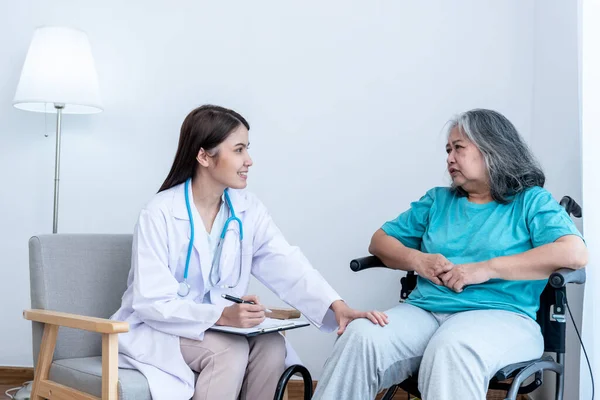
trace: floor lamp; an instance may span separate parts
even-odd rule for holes
[[[35,30],[20,77],[13,103],[16,108],[28,111],[47,113],[56,113],[56,136],[53,226],[53,234],[58,232],[58,207],[60,174],[61,128],[63,114],[88,114],[102,112],[102,107],[98,86],[98,80],[90,45],[86,34],[80,30],[64,27],[42,27]]]

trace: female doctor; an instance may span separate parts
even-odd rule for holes
[[[133,240],[132,266],[121,307],[112,318],[130,323],[130,332],[119,335],[120,367],[137,369],[146,376],[153,400],[204,399],[234,400],[238,399],[261,400],[272,398],[279,378],[286,366],[296,363],[294,353],[280,334],[265,334],[250,338],[207,330],[214,325],[252,327],[265,320],[265,309],[256,296],[245,294],[252,274],[287,303],[298,309],[315,325],[325,332],[339,327],[338,334],[342,334],[349,322],[357,318],[366,318],[382,326],[387,323],[387,316],[379,311],[362,312],[349,308],[298,249],[288,244],[263,205],[255,196],[244,190],[252,161],[248,153],[248,123],[241,115],[229,109],[207,105],[193,110],[183,122],[178,147],[171,170],[159,191],[140,213]],[[256,304],[236,304],[222,298],[222,293],[240,297]]]

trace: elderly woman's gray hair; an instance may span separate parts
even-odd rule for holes
[[[483,155],[489,175],[491,195],[495,201],[506,204],[511,201],[512,196],[530,187],[537,186],[543,187],[545,182],[545,176],[538,162],[512,123],[505,117],[496,111],[484,109],[474,109],[461,114],[449,122],[448,135],[456,127],[472,142],[476,145]],[[459,194],[467,196],[466,192],[461,187],[453,187]]]

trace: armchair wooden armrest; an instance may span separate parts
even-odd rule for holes
[[[118,400],[118,333],[129,332],[129,324],[124,322],[47,310],[26,310],[22,313],[25,319],[45,324],[40,350],[34,376],[34,381],[31,396],[32,400],[52,399],[81,400],[100,400],[96,397],[57,383],[48,379],[50,367],[52,363],[58,332],[60,326],[95,332],[102,334],[102,400]]]
[[[67,327],[106,334],[129,332],[129,326],[127,322],[116,321],[100,318],[83,316],[79,315],[47,310],[24,310],[23,315],[25,319],[42,323]]]

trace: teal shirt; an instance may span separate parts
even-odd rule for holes
[[[530,188],[520,193],[508,204],[501,204],[494,201],[486,204],[474,204],[445,187],[438,187],[428,191],[420,200],[411,204],[411,208],[392,221],[386,222],[382,227],[385,233],[397,239],[406,246],[426,253],[441,254],[454,264],[474,263],[488,260],[496,257],[518,254],[554,241],[565,235],[581,235],[568,215],[547,190],[539,187]],[[444,286],[439,286],[419,275],[416,288],[410,295],[407,302],[426,310],[443,313],[451,313],[470,310],[489,309],[507,310],[528,315],[535,320],[541,294],[548,280],[512,281],[493,279],[481,284],[466,286],[460,294]]]

